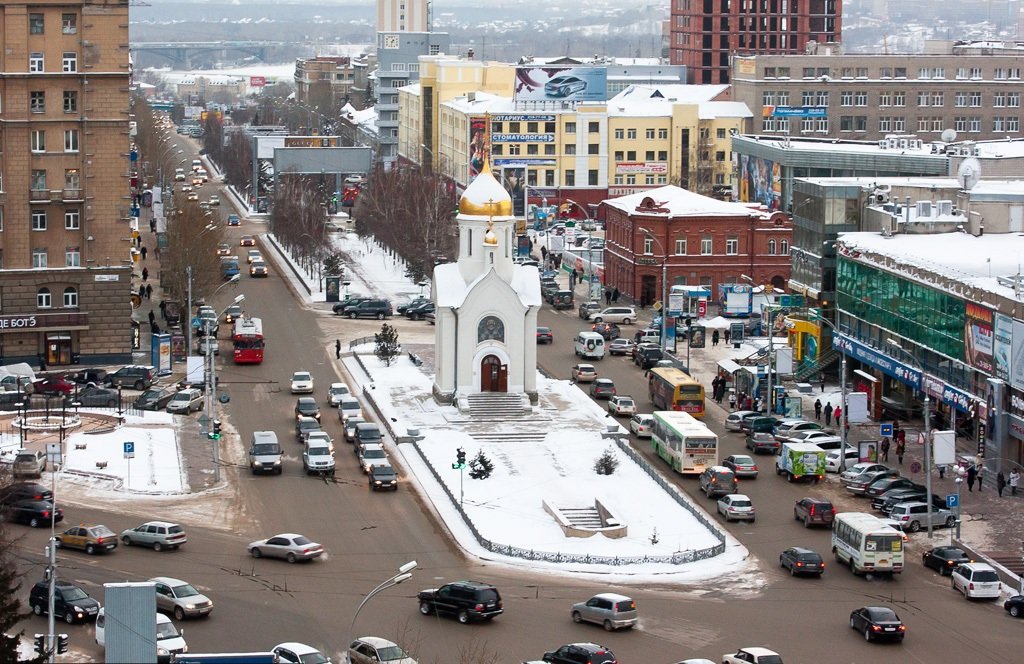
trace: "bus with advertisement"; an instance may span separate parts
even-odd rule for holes
[[[262,363],[264,356],[265,341],[262,329],[262,322],[260,318],[241,316],[236,320],[232,331],[233,357],[235,364],[258,364]]]
[[[654,423],[652,433],[652,450],[660,457],[677,473],[699,475],[707,468],[718,464],[718,437],[703,423],[684,412],[672,411],[654,411]]]
[[[699,419],[703,419],[705,412],[705,392],[701,383],[682,370],[675,367],[660,367],[651,369],[648,373],[648,387],[650,399],[656,409],[664,410],[681,411]]]
[[[836,514],[832,526],[831,547],[838,563],[847,564],[853,574],[894,574],[903,572],[904,562],[904,546],[903,534],[870,513],[848,512]]]

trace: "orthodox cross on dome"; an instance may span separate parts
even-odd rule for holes
[[[493,229],[494,221],[493,223],[494,209],[498,204],[498,203],[492,199],[489,199],[485,204],[488,210],[488,228],[484,236],[483,244],[490,245],[496,245],[498,241]]]

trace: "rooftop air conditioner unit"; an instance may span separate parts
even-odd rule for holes
[[[953,200],[939,200],[937,203],[938,212],[938,216],[951,216],[953,213]]]
[[[890,199],[889,194],[884,192],[877,192],[873,194],[873,202],[876,204],[881,204],[888,203]]]
[[[932,216],[932,205],[931,201],[918,201],[916,204],[916,217],[921,218],[927,218]]]
[[[892,187],[888,184],[884,184],[876,187],[875,191],[879,193],[891,193]]]

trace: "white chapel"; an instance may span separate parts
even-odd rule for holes
[[[537,315],[542,303],[537,267],[515,265],[515,221],[511,197],[492,175],[486,162],[483,169],[460,197],[457,219],[459,234],[459,254],[457,263],[435,266],[431,295],[436,307],[435,315],[436,371],[433,388],[435,399],[445,404],[481,392],[521,393],[536,402],[536,337]]]

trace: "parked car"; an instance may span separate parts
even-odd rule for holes
[[[743,418],[749,415],[758,415],[758,412],[746,410],[740,410],[730,413],[725,420],[724,425],[727,430],[739,432],[742,431],[742,422]]]
[[[438,588],[421,591],[416,595],[421,615],[454,615],[459,623],[466,624],[473,621],[491,620],[503,612],[501,596],[497,588],[490,584],[472,581],[460,581],[442,585]]]
[[[741,454],[728,455],[721,464],[733,471],[737,478],[744,477],[754,479],[758,477],[758,468],[754,460],[750,456]]]
[[[553,334],[550,327],[542,326],[538,326],[536,330],[536,340],[537,344],[549,344],[553,343]]]
[[[210,206],[220,206],[221,202],[219,195],[209,195],[208,202]]]
[[[924,566],[934,569],[941,575],[951,575],[954,568],[961,564],[973,562],[963,549],[952,546],[945,545],[932,548],[922,553],[922,562]]]
[[[859,453],[857,449],[848,446],[845,451],[845,456],[839,449],[829,450],[826,455],[826,472],[839,473],[843,468],[848,468],[857,462],[859,457]]]
[[[202,391],[194,388],[189,388],[176,393],[168,403],[166,409],[168,413],[188,414],[202,410],[204,405],[204,396]]]
[[[213,602],[205,595],[201,593],[192,585],[184,581],[169,577],[156,577],[148,580],[155,584],[157,611],[172,614],[175,620],[181,621],[187,617],[208,617],[213,609]]]
[[[615,416],[630,416],[636,413],[636,404],[632,397],[627,395],[614,395],[609,399],[608,408],[608,412]]]
[[[306,644],[295,642],[280,643],[271,650],[278,658],[281,664],[330,664],[330,659],[320,651]]]
[[[411,320],[424,320],[426,314],[435,313],[436,308],[433,302],[428,301],[408,308],[405,313],[405,316]]]
[[[164,409],[176,393],[176,390],[165,388],[150,388],[143,392],[136,400],[133,405],[136,409],[145,410],[159,410]]]
[[[351,319],[364,318],[374,318],[382,320],[393,315],[392,308],[389,301],[382,299],[368,299],[345,309],[344,315]]]
[[[803,521],[805,527],[809,527],[812,525],[822,525],[831,526],[835,516],[835,509],[830,501],[824,499],[812,497],[805,497],[795,502],[793,511],[794,519],[799,521]]]
[[[599,334],[607,341],[619,338],[620,336],[620,329],[617,324],[608,322],[600,322],[594,324],[591,330]]]
[[[921,486],[909,478],[901,477],[888,477],[884,476],[875,479],[866,486],[863,495],[874,498],[892,489],[901,488],[921,488]]]
[[[722,664],[783,664],[782,658],[775,652],[766,648],[760,647],[746,647],[738,649],[736,653],[727,654],[723,655]]]
[[[618,664],[618,661],[612,651],[604,646],[592,643],[574,643],[565,645],[556,650],[543,653],[542,661],[554,664]]]
[[[314,397],[299,397],[296,401],[294,412],[297,419],[301,417],[310,417],[319,422],[321,421],[321,415],[319,406]]]
[[[609,322],[628,325],[637,320],[636,313],[634,307],[628,307],[612,306],[590,315],[589,319],[595,323]]]
[[[74,373],[69,376],[72,381],[80,385],[101,385],[105,383],[108,372],[106,370],[97,368],[84,369]]]
[[[953,589],[962,592],[965,598],[970,599],[980,598],[991,599],[999,597],[1001,584],[997,573],[991,566],[985,563],[970,562],[957,565],[951,573],[951,584]]]
[[[595,365],[584,363],[573,365],[571,372],[572,379],[578,383],[585,382],[592,382],[596,380],[597,376],[597,371]]]
[[[424,297],[421,296],[398,304],[395,310],[398,315],[405,315],[409,308],[414,307],[431,302],[430,298]]]
[[[863,495],[871,483],[881,478],[894,477],[894,472],[886,468],[885,470],[878,470],[863,472],[845,482],[847,491],[859,495]]]
[[[586,601],[573,604],[571,608],[571,617],[575,623],[587,622],[602,625],[606,631],[613,631],[618,629],[635,627],[638,620],[638,613],[635,601],[631,598],[620,594],[612,593],[600,593]]]
[[[4,486],[0,486],[0,505],[9,505],[21,500],[35,500],[52,501],[53,497],[51,490],[42,484],[31,482],[17,482]]]
[[[841,437],[830,431],[813,429],[793,432],[788,435],[789,442],[805,442],[819,444],[819,447],[822,443],[831,442],[841,442]]]
[[[187,543],[187,535],[183,527],[176,523],[161,521],[149,521],[137,527],[125,530],[121,534],[121,541],[126,546],[136,545],[149,547],[158,552],[166,548],[171,549],[176,549]]]
[[[608,354],[616,356],[632,355],[632,351],[636,344],[635,342],[630,339],[619,337],[620,338],[613,339],[607,347]]]
[[[815,430],[816,431],[823,430],[823,426],[817,422],[795,419],[797,420],[783,420],[778,426],[775,433],[776,438],[781,442],[789,442],[794,434]]]
[[[374,491],[383,490],[390,490],[397,491],[398,487],[398,476],[393,467],[389,464],[371,466],[368,475],[368,480],[369,488]]]
[[[1024,595],[1015,595],[1008,598],[1004,603],[1004,608],[1012,617],[1017,618],[1024,616]]]
[[[923,527],[927,527],[929,520],[929,505],[925,502],[908,502],[895,505],[889,513],[889,518],[898,521],[902,525],[904,530],[911,532],[917,532]],[[931,523],[933,527],[943,526],[951,528],[956,524],[956,518],[949,509],[938,509],[932,506],[930,511]]]
[[[49,376],[38,379],[33,383],[34,392],[40,394],[69,396],[75,391],[76,385],[73,381],[62,375]]]
[[[887,471],[891,470],[885,465],[872,462],[859,462],[841,473],[839,477],[841,483],[848,484],[863,474],[868,472]],[[895,474],[899,474],[895,471],[890,471]]]
[[[78,586],[69,582],[59,580],[55,583],[54,596],[54,615],[56,619],[63,619],[67,624],[71,624],[95,620],[101,607],[100,603]],[[37,616],[47,615],[49,605],[49,581],[44,580],[36,583],[30,592],[29,605],[33,613]]]
[[[55,545],[59,548],[71,548],[83,550],[90,555],[114,550],[117,546],[117,535],[104,525],[92,524],[83,524],[68,529],[55,537]]]
[[[639,438],[649,438],[653,436],[654,417],[650,414],[635,414],[630,420],[630,430]]]
[[[354,640],[349,646],[348,653],[348,664],[417,664],[416,660],[411,657],[398,645],[388,640],[379,637],[365,636]],[[307,660],[302,660],[302,664],[312,664]]]
[[[270,557],[284,559],[291,564],[300,561],[312,560],[319,557],[325,552],[322,545],[312,541],[300,534],[290,533],[284,533],[265,539],[254,541],[247,546],[247,550],[253,558]]]
[[[753,504],[749,497],[743,494],[730,494],[724,496],[718,500],[717,505],[718,512],[724,517],[727,522],[737,520],[746,520],[754,523],[756,517],[756,513]]]
[[[14,478],[22,477],[41,478],[42,474],[46,469],[47,465],[47,460],[46,453],[41,450],[36,450],[18,449],[12,462],[12,474]]]
[[[782,446],[775,437],[771,433],[765,432],[753,432],[746,436],[745,444],[746,448],[757,454],[762,453],[777,454]]]
[[[888,516],[894,507],[902,503],[927,501],[927,493],[926,488],[921,486],[908,488],[894,488],[872,499],[872,508]],[[935,509],[946,509],[945,497],[932,493],[932,504]]]
[[[307,371],[296,371],[292,376],[290,384],[290,390],[292,394],[311,394],[314,390],[314,380],[311,374]]]
[[[4,504],[3,516],[11,522],[25,524],[35,528],[48,526],[52,523],[60,523],[63,519],[63,509],[55,508],[51,500],[22,499],[9,502]]]
[[[616,393],[616,389],[612,380],[605,378],[596,378],[591,384],[589,391],[590,396],[596,399],[611,399]]]
[[[351,297],[341,302],[335,303],[332,307],[333,313],[337,315],[344,315],[346,310],[351,307],[353,307],[370,298],[364,297]]]
[[[33,391],[32,384],[33,380],[32,377],[24,375],[8,375],[0,379],[0,385],[4,392],[25,393],[30,393]]]
[[[866,641],[886,639],[902,641],[906,633],[906,627],[899,617],[890,607],[868,606],[851,612],[849,624],[851,628],[863,634]]]
[[[154,372],[154,367],[145,365],[127,365],[108,375],[107,380],[112,387],[127,386],[140,391],[150,388],[156,380]]]
[[[791,576],[804,575],[812,575],[821,576],[825,569],[825,564],[821,555],[810,549],[803,547],[791,547],[784,550],[779,557],[780,566],[790,572]]]

